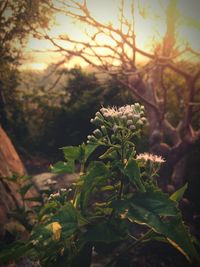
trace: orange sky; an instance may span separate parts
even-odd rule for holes
[[[135,1],[135,26],[137,47],[146,50],[151,50],[152,46],[152,41],[157,41],[161,40],[165,32],[165,9],[169,0],[140,0],[140,5],[137,5],[138,1]],[[199,16],[200,8],[200,0],[178,0],[178,9],[181,15],[179,21],[179,27],[177,28],[177,32],[179,40],[179,44],[182,45],[187,41],[195,50],[200,50],[200,20]],[[46,40],[38,40],[30,37],[25,52],[27,59],[22,68],[25,69],[29,68],[34,69],[43,69],[51,63],[59,60],[59,54],[46,51],[54,48],[50,42]],[[104,23],[109,22],[118,27],[118,12],[119,0],[87,0],[88,7],[94,17]],[[74,24],[66,15],[56,14],[55,17],[56,25],[53,26],[49,32],[49,36],[56,36],[62,34],[68,34],[72,38],[73,38],[85,41],[88,40],[84,33],[85,27],[83,24],[79,23]],[[130,11],[131,0],[124,0],[125,4],[125,15],[129,18],[131,18]],[[77,58],[72,61],[68,66],[72,66],[74,64],[78,64],[85,65]],[[139,8],[143,13],[144,17],[140,16]],[[102,42],[106,42],[109,40],[101,39]],[[36,50],[40,50],[44,52],[33,52]],[[91,31],[88,27],[86,31]]]

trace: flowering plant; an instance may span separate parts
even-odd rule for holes
[[[88,136],[87,144],[76,146],[63,147],[65,161],[56,163],[51,169],[55,173],[75,173],[75,166],[79,166],[79,179],[69,188],[62,189],[57,193],[51,194],[47,202],[41,209],[38,215],[38,220],[33,229],[28,240],[17,244],[18,257],[21,252],[29,257],[39,260],[42,266],[90,266],[93,251],[101,253],[100,247],[109,245],[110,250],[117,251],[117,255],[106,266],[112,266],[120,257],[139,244],[154,239],[169,243],[179,251],[191,262],[200,259],[182,219],[178,204],[186,188],[186,185],[170,196],[159,189],[156,181],[160,165],[164,163],[164,159],[158,156],[146,153],[137,155],[134,139],[139,137],[146,120],[144,116],[144,107],[137,104],[116,108],[102,108],[91,121],[97,127],[92,134]],[[138,233],[134,231],[137,224],[146,225],[145,232]],[[91,161],[91,155],[96,149],[96,154],[100,153],[97,160]],[[103,147],[103,153],[98,152],[98,147]],[[6,256],[1,258],[5,260]]]

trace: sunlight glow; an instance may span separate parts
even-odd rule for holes
[[[21,69],[26,70],[32,69],[40,71],[42,71],[46,69],[48,65],[47,63],[35,62],[31,63],[27,63],[23,65]]]
[[[151,0],[147,1],[143,0],[135,1],[135,16],[134,21],[136,37],[136,46],[148,52],[152,51],[153,47],[162,40],[166,32],[165,13],[166,7],[168,3],[168,0]],[[178,2],[178,8],[181,13],[178,26],[177,32],[178,44],[180,46],[187,43],[192,47],[199,50],[200,29],[196,28],[192,31],[191,22],[187,18],[193,14],[193,19],[198,21],[200,25],[197,9],[196,9],[187,3],[190,1],[180,0]],[[89,42],[88,36],[94,32],[94,29],[79,22],[75,22],[64,14],[57,13],[55,16],[56,25],[54,25],[48,33],[52,37],[56,37],[60,35],[67,35],[72,39]],[[31,53],[35,63],[27,62],[25,65],[30,68],[43,69],[48,65],[59,60],[59,53],[52,53],[55,48],[48,40],[38,40],[30,37],[26,50],[27,53]],[[111,23],[114,27],[119,27],[119,9],[120,0],[88,0],[87,2],[88,8],[93,16],[102,23]],[[124,8],[124,13],[128,20],[132,20],[130,7],[133,0],[124,0],[125,5]],[[113,45],[113,40],[100,34],[97,38],[99,43]],[[72,44],[67,44],[63,41],[59,41],[59,44],[65,48],[69,49],[73,49]],[[71,61],[69,65],[78,64],[82,65],[84,61],[77,58]],[[198,0],[191,0],[196,6],[200,6]],[[43,51],[43,54],[47,54],[41,57],[41,53],[35,52],[38,50]],[[106,50],[101,49],[101,53],[106,53]]]

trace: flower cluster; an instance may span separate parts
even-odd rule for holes
[[[101,138],[104,138],[108,133],[115,134],[119,129],[122,130],[128,130],[132,132],[135,132],[141,129],[144,125],[146,121],[146,119],[144,116],[144,106],[141,106],[139,103],[135,103],[135,104],[123,106],[118,108],[116,107],[112,107],[106,108],[102,107],[95,115],[95,118],[90,120],[92,123],[99,127],[99,129],[96,129],[93,133],[93,135],[89,135],[88,138],[88,142],[95,142]]]
[[[142,153],[138,155],[137,155],[136,159],[139,160],[143,160],[141,161],[147,162],[149,161],[153,163],[162,163],[166,161],[160,156],[154,155],[155,154],[146,153]]]

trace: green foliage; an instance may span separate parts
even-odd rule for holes
[[[8,79],[10,82],[5,87],[5,96],[7,104],[7,112],[2,118],[7,118],[7,124],[4,122],[4,127],[11,134],[12,138],[15,142],[16,147],[22,147],[31,154],[34,152],[38,152],[48,156],[56,153],[56,157],[59,154],[57,148],[66,145],[77,145],[86,140],[87,136],[94,129],[89,120],[102,105],[116,105],[118,106],[133,102],[133,98],[131,94],[118,85],[114,80],[110,80],[106,76],[104,82],[100,81],[94,73],[90,73],[78,67],[69,70],[63,69],[61,82],[54,86],[55,80],[59,78],[60,72],[49,75],[52,71],[53,66],[51,66],[44,72],[29,71],[18,73],[15,80],[14,72]]]
[[[149,154],[137,154],[134,142],[135,137],[139,137],[145,121],[143,107],[136,103],[119,108],[102,108],[91,121],[98,127],[88,138],[87,145],[63,147],[64,156],[66,161],[57,163],[51,169],[57,173],[65,172],[69,173],[73,170],[76,162],[80,176],[76,183],[69,188],[60,189],[58,193],[51,194],[47,202],[41,207],[37,221],[33,227],[26,242],[14,244],[11,248],[5,248],[0,255],[0,259],[5,262],[11,257],[15,259],[25,254],[26,256],[36,260],[40,260],[41,266],[90,266],[91,260],[92,248],[97,250],[102,244],[110,247],[111,251],[117,248],[120,258],[120,249],[124,246],[130,249],[150,240],[157,240],[168,243],[178,250],[191,262],[200,260],[191,237],[182,220],[180,211],[178,207],[178,202],[183,195],[187,185],[175,192],[171,197],[159,189],[155,181],[156,177],[149,168],[149,162],[155,172],[164,160],[160,157]],[[137,223],[147,226],[148,230],[142,233],[141,237],[136,238],[133,233]],[[93,161],[89,160],[90,155],[99,147],[103,148],[99,155],[98,160]],[[20,194],[25,194],[28,188],[24,187]],[[13,246],[16,252],[12,256]],[[145,176],[141,173],[145,172]]]

